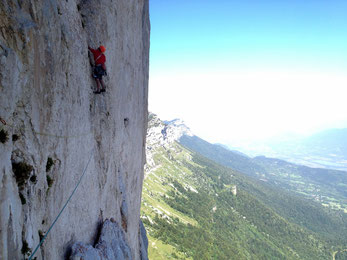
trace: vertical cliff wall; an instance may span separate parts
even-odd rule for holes
[[[23,259],[23,254],[28,256],[48,229],[75,187],[89,159],[90,163],[76,192],[35,256],[39,259],[62,259],[70,257],[73,245],[95,245],[107,232],[118,235],[123,241],[117,243],[126,245],[125,256],[130,259],[145,259],[145,253],[141,245],[145,244],[141,238],[140,205],[145,157],[144,151],[147,120],[148,63],[149,53],[149,21],[148,0],[39,0],[35,1],[1,0],[0,6],[0,117],[4,120],[0,125],[1,132],[0,153],[0,259]],[[108,75],[106,79],[107,91],[99,96],[92,93],[95,83],[91,76],[87,45],[96,48],[101,44],[106,46]]]

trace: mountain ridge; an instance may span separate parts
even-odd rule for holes
[[[270,182],[287,190],[296,192],[302,194],[308,198],[318,201],[324,205],[347,211],[347,205],[346,200],[347,196],[346,192],[347,172],[320,168],[314,168],[290,163],[280,159],[270,158],[263,156],[258,156],[254,158],[246,157],[225,148],[211,144],[196,136],[183,136],[179,140],[179,142],[190,149],[198,152],[207,157],[223,165],[244,173],[266,182]],[[311,186],[309,192],[305,191],[307,186]],[[337,205],[335,201],[336,197],[340,201]]]
[[[337,238],[345,239],[344,234],[346,228],[344,224],[345,216],[334,211],[330,212],[318,204],[282,190],[271,184],[215,163],[190,149],[175,141],[146,151],[153,159],[153,165],[147,169],[148,173],[145,181],[142,205],[142,219],[149,233],[149,255],[155,259],[236,259],[326,259],[332,255],[335,248],[341,249],[337,242]]]

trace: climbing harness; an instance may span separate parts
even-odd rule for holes
[[[57,216],[40,242],[35,249],[31,255],[30,254],[29,260],[32,260],[33,257],[37,251],[43,243],[49,233],[55,224],[66,207],[67,205],[70,201],[78,187],[81,181],[85,174],[90,162],[91,158],[93,154],[94,148],[91,152],[88,162],[78,182],[76,186],[72,192],[70,196]]]
[[[104,53],[102,53],[95,59],[95,64],[96,62],[103,54]]]

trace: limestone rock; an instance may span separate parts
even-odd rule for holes
[[[119,260],[132,259],[131,251],[129,245],[126,243],[124,230],[118,226],[118,224],[111,219],[104,222],[102,226],[100,236],[98,242],[95,247],[79,242],[75,243],[72,248],[72,253],[70,259],[73,260]],[[146,231],[143,224],[140,219],[140,260],[148,260],[148,240],[146,235]]]
[[[189,127],[187,127],[183,121],[179,119],[175,119],[171,121],[164,121],[160,120],[156,114],[150,113],[149,115],[149,119],[147,132],[146,155],[147,159],[147,163],[145,167],[147,172],[154,167],[154,161],[152,155],[152,151],[156,150],[159,147],[167,147],[174,142],[179,140],[183,135],[193,136],[193,135]]]
[[[130,246],[126,243],[124,231],[119,227],[117,223],[111,222],[110,220],[106,220],[103,224],[99,240],[95,247],[90,246],[83,243],[77,243],[73,245],[72,250],[71,260],[129,260],[133,259],[131,253]]]
[[[78,241],[93,245],[99,225],[104,219],[113,217],[115,222],[124,230],[124,242],[128,245],[132,259],[140,259],[140,206],[145,158],[145,142],[147,121],[148,69],[149,59],[149,19],[148,0],[38,0],[34,1],[12,0],[1,0],[0,5],[0,117],[7,123],[0,122],[0,128],[10,137],[4,143],[0,142],[0,259],[22,259],[30,254],[39,242],[40,235],[45,234],[75,187],[89,159],[90,163],[76,192],[35,256],[39,259],[68,259],[71,246]],[[92,93],[95,83],[91,76],[92,71],[88,56],[88,45],[95,48],[101,44],[106,46],[106,63],[108,74],[105,80],[107,91],[99,96]],[[126,221],[126,230],[122,226]]]
[[[173,119],[175,120],[168,121],[164,121],[165,125],[166,123],[166,127],[163,132],[163,133],[166,137],[166,138],[170,140],[170,142],[179,140],[183,135],[192,136],[194,136],[193,135],[189,127],[186,126],[184,121],[180,119]]]
[[[191,130],[185,124],[181,119],[177,119],[170,121],[163,121],[159,119],[157,115],[150,113],[149,117],[147,137],[147,149],[157,148],[159,146],[165,146],[170,144],[175,141],[177,141],[184,135],[193,136]]]
[[[148,260],[148,239],[146,234],[146,230],[142,221],[141,219],[140,221],[140,244],[141,256],[141,260]]]

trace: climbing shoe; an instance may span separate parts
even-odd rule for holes
[[[100,94],[102,92],[100,91],[95,91],[92,93],[96,94]]]
[[[100,92],[106,92],[106,89],[101,89]]]

